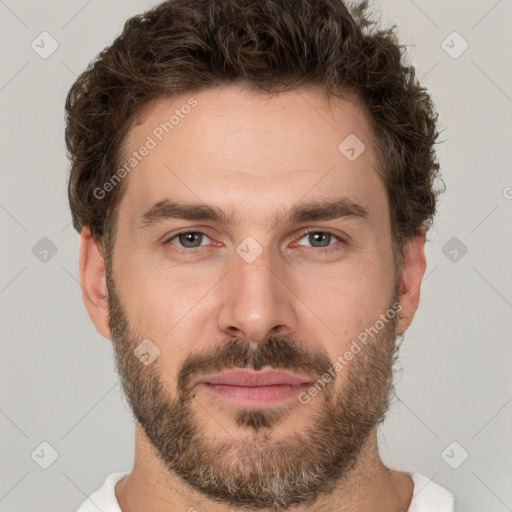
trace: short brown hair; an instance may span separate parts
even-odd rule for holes
[[[372,128],[374,144],[380,161],[380,170],[388,191],[395,258],[407,240],[430,227],[436,208],[436,194],[433,187],[439,168],[434,149],[437,137],[437,114],[427,91],[418,83],[413,66],[404,64],[404,49],[398,43],[394,28],[382,30],[369,20],[367,2],[348,8],[341,0],[169,0],[148,11],[127,21],[120,36],[93,61],[71,87],[66,100],[66,142],[71,163],[68,191],[74,227],[79,231],[86,225],[105,248],[113,244],[117,209],[125,182],[99,200],[93,192],[118,170],[122,143],[137,113],[151,101],[179,93],[239,82],[254,89],[272,94],[318,84],[330,96],[356,95],[365,107]]]

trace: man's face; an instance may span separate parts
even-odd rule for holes
[[[377,162],[366,117],[357,103],[327,98],[319,91],[302,89],[272,97],[226,87],[156,101],[132,128],[125,142],[125,158],[152,139],[156,143],[131,171],[119,208],[112,271],[108,282],[112,337],[125,390],[138,420],[163,463],[198,490],[213,498],[260,507],[281,506],[310,502],[351,469],[387,407],[394,343],[394,315],[387,315],[397,299],[386,189],[376,171]],[[248,387],[206,384],[211,376],[235,368],[263,371],[281,368],[301,378],[302,385]],[[132,352],[148,338],[161,353],[150,365],[144,365]],[[156,129],[178,109],[182,115],[168,134]],[[223,213],[221,218],[199,216],[193,205]],[[188,218],[178,216],[175,205],[190,206]],[[310,388],[329,371],[332,378],[323,380],[316,394]],[[193,109],[180,109],[192,95],[198,103]],[[361,333],[377,332],[362,343]],[[306,204],[329,208],[301,208]]]

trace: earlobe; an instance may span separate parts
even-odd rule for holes
[[[99,333],[110,340],[111,336],[109,324],[108,293],[104,260],[99,242],[93,237],[89,228],[84,226],[81,233],[80,254],[80,281],[82,290],[82,294],[85,305],[90,317]]]
[[[396,334],[400,335],[404,333],[410,325],[419,304],[421,282],[425,272],[426,264],[424,252],[425,236],[425,232],[423,229],[420,234],[407,242],[404,247],[404,254],[400,277],[399,278],[399,302],[401,306],[396,327]]]

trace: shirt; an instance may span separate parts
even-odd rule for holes
[[[454,499],[452,494],[442,487],[432,481],[427,477],[419,473],[411,473],[414,485],[413,496],[408,512],[454,512]],[[109,475],[104,482],[101,488],[95,491],[87,500],[82,503],[77,512],[98,512],[99,509],[103,512],[122,512],[115,495],[115,486],[121,479],[130,473],[125,472],[120,472]]]

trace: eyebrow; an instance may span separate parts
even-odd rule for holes
[[[307,203],[300,203],[295,205],[287,212],[283,214],[277,214],[274,218],[274,226],[280,224],[330,220],[341,218],[349,218],[367,220],[368,216],[368,210],[360,204],[348,198],[338,198],[333,200],[326,200]],[[137,228],[142,229],[158,224],[166,220],[173,219],[196,221],[207,221],[227,225],[233,224],[233,219],[218,207],[197,203],[184,204],[166,199],[155,204],[143,214]]]

